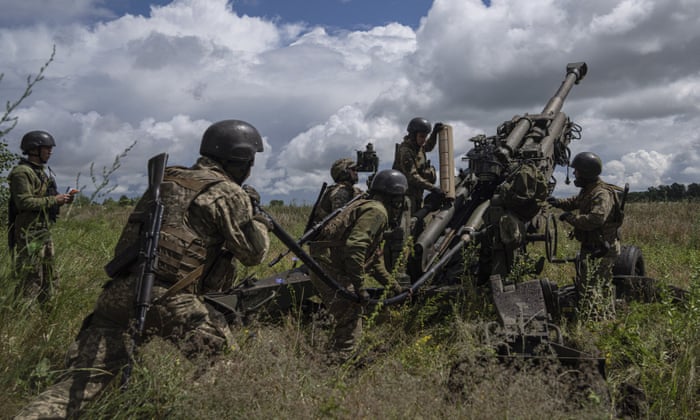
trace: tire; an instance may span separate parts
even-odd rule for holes
[[[645,265],[641,249],[633,245],[622,245],[621,252],[617,259],[613,268],[613,275],[646,276]]]

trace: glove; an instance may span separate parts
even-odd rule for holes
[[[553,207],[558,207],[558,199],[557,199],[554,197],[550,196],[546,198],[546,202]]]
[[[571,223],[571,219],[573,219],[574,215],[570,212],[564,212],[559,216],[559,220],[562,221]]]
[[[438,186],[432,186],[430,189],[431,194],[432,193],[439,194],[444,194],[443,190]]]
[[[266,216],[261,213],[258,213],[253,216],[253,220],[257,221],[263,224],[264,224],[268,231],[272,231],[274,227],[272,223]]]
[[[436,122],[434,126],[433,131],[437,133],[443,130],[444,128],[444,124],[441,122]]]
[[[252,206],[255,207],[259,206],[260,202],[260,196],[258,192],[251,186],[247,184],[242,185],[242,189],[246,192],[250,199]]]

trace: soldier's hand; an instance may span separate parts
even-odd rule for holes
[[[573,218],[574,217],[572,213],[570,212],[564,212],[559,216],[559,220],[562,221],[571,223],[571,221]]]
[[[265,215],[261,213],[258,213],[253,216],[253,220],[257,221],[263,224],[264,224],[268,231],[272,231],[274,227],[272,221],[265,216]]]
[[[442,122],[436,122],[433,129],[434,132],[438,133],[443,130],[445,126],[444,125]]]
[[[251,186],[247,184],[242,185],[242,189],[246,192],[250,199],[251,203],[253,207],[257,207],[260,203],[260,196],[258,192]]]
[[[73,196],[68,194],[58,194],[55,196],[56,202],[56,204],[61,205],[67,204],[68,203],[72,203],[73,199]]]

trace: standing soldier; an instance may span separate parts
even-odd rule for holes
[[[343,287],[361,296],[362,302],[355,302],[344,298],[335,290],[312,273],[311,278],[312,283],[319,292],[324,304],[336,321],[330,344],[339,360],[346,360],[351,357],[362,332],[362,319],[368,294],[364,286],[365,273],[372,274],[377,281],[397,294],[402,290],[399,285],[386,270],[380,245],[384,232],[402,212],[408,184],[404,175],[395,170],[385,170],[377,173],[370,186],[368,198],[354,201],[320,231],[318,237],[309,244],[310,253],[323,269]]]
[[[199,355],[214,355],[235,346],[234,339],[224,316],[202,299],[202,294],[229,289],[235,279],[237,259],[247,266],[260,264],[269,247],[267,220],[253,211],[260,198],[252,187],[242,188],[242,184],[249,176],[256,153],[264,151],[261,136],[253,126],[241,120],[224,120],[211,125],[204,133],[200,148],[201,156],[191,168],[174,166],[165,168],[160,195],[164,208],[157,252],[158,258],[152,292],[153,299],[145,320],[144,340],[153,335],[161,336],[171,341],[188,357]],[[131,257],[129,249],[137,248],[144,226],[142,214],[150,207],[145,195],[137,205],[116,246],[114,260],[108,265],[112,277],[97,300],[93,313],[86,318],[75,342],[67,353],[68,368],[64,377],[41,394],[20,413],[17,418],[56,418],[77,417],[81,408],[96,397],[128,363],[130,356],[124,338],[136,316],[136,297],[139,281],[138,258]]]
[[[358,176],[355,162],[349,158],[342,158],[335,161],[330,170],[331,176],[335,184],[329,187],[322,196],[313,219],[313,224],[322,220],[331,213],[337,209],[342,207],[353,198],[363,193],[356,185],[358,181]]]
[[[426,153],[433,150],[437,141],[437,136],[443,127],[443,123],[436,123],[431,134],[431,125],[428,119],[417,117],[411,120],[407,127],[408,134],[404,136],[402,144],[397,144],[393,169],[397,170],[404,174],[408,182],[408,190],[407,195],[410,201],[410,214],[414,215],[423,205],[423,195],[425,190],[441,195],[445,195],[441,189],[435,185],[436,177],[436,170],[426,158]]]
[[[578,195],[567,199],[557,199],[551,196],[547,200],[550,205],[565,210],[559,218],[574,227],[573,235],[580,243],[578,272],[575,286],[580,299],[590,299],[592,290],[599,288],[603,293],[604,304],[608,306],[607,310],[614,311],[614,295],[612,291],[612,269],[620,252],[620,238],[619,229],[622,223],[622,214],[618,192],[624,191],[619,187],[603,182],[599,176],[602,171],[602,161],[595,153],[583,152],[576,155],[570,165],[574,169],[575,185],[581,189]],[[575,210],[579,210],[577,215],[571,214]]]
[[[55,178],[50,168],[46,165],[56,144],[52,135],[45,131],[37,131],[26,132],[21,141],[21,150],[28,158],[21,158],[19,164],[13,168],[8,177],[10,189],[8,235],[9,248],[13,251],[15,261],[15,271],[22,281],[19,285],[22,296],[44,302],[50,297],[58,285],[59,279],[54,260],[55,254],[54,245],[50,231],[50,225],[56,221],[60,206],[73,202],[73,194],[58,194]]]

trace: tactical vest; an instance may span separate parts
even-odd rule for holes
[[[175,166],[166,168],[164,178],[160,188],[161,198],[164,208],[157,253],[158,257],[155,273],[159,281],[174,283],[182,279],[205,263],[207,252],[205,241],[186,225],[185,218],[192,201],[203,191],[213,185],[227,179],[223,174],[207,170],[196,170]],[[141,230],[146,219],[145,214],[151,206],[145,198],[140,200],[130,217],[115,248],[115,260],[129,261],[130,250],[141,240]],[[130,266],[131,271],[136,267]],[[128,255],[124,259],[121,255]]]
[[[334,254],[335,249],[342,247],[346,242],[360,214],[359,208],[366,205],[377,205],[381,206],[383,205],[375,200],[363,199],[358,199],[350,204],[345,210],[328,222],[319,233],[317,240],[310,243],[310,250],[313,254],[326,249],[331,249],[331,254]],[[369,258],[365,263],[366,268],[372,261],[378,247],[382,239],[382,235],[378,235],[370,246],[367,253]]]
[[[621,239],[620,228],[624,220],[624,216],[621,210],[621,201],[619,195],[622,190],[621,188],[601,181],[597,186],[589,191],[585,196],[581,197],[581,203],[590,203],[590,197],[600,188],[607,190],[613,198],[613,205],[609,214],[603,224],[600,228],[592,231],[586,231],[578,229],[574,229],[574,236],[584,247],[595,248],[599,247],[607,242],[609,246],[616,241]]]
[[[223,174],[206,170],[194,170],[178,166],[166,168],[161,189],[161,195],[164,206],[164,212],[158,246],[158,261],[156,272],[160,279],[174,283],[186,276],[205,263],[207,255],[206,245],[201,237],[186,225],[186,215],[193,200],[203,191],[213,185],[227,179]]]

